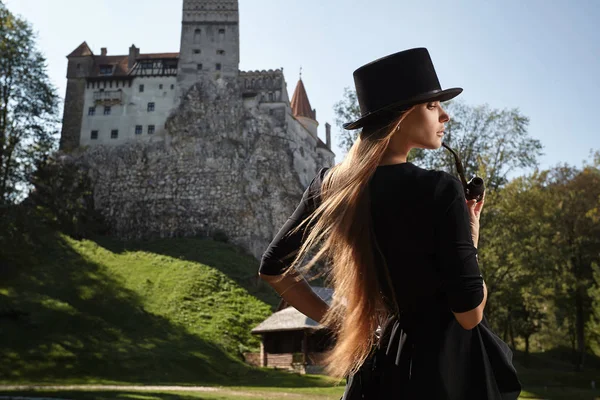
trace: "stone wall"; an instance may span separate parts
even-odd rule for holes
[[[84,105],[82,100],[86,89],[86,82],[84,78],[70,78],[67,82],[62,129],[59,146],[60,150],[69,151],[78,147],[81,133],[83,109]]]
[[[80,149],[77,158],[90,167],[94,188],[94,203],[110,224],[115,235],[124,238],[169,237],[176,236],[207,235],[222,230],[233,243],[243,246],[256,257],[260,257],[275,234],[295,208],[304,190],[320,167],[333,165],[333,154],[327,155],[317,151],[315,139],[308,132],[303,135],[291,134],[300,128],[288,126],[290,119],[266,112],[259,107],[245,107],[238,79],[205,79],[192,86],[176,109],[167,120],[165,130],[148,142],[131,142],[116,146],[96,146]]]

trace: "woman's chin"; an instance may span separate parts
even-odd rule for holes
[[[442,148],[442,141],[440,140],[436,140],[438,141],[432,142],[432,143],[422,147],[422,148],[431,150],[435,150],[440,148],[441,146]]]

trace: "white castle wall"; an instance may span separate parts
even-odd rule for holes
[[[152,135],[148,133],[148,126],[153,125],[155,129],[154,135],[161,134],[164,130],[164,126],[167,118],[173,109],[176,85],[176,77],[140,77],[133,79],[131,87],[127,81],[119,82],[118,87],[115,80],[111,87],[106,83],[102,83],[99,89],[97,81],[93,86],[89,83],[85,90],[80,141],[81,146],[102,144],[107,145],[118,145],[131,140],[150,140]],[[111,105],[110,115],[104,115],[104,105],[95,105],[95,96],[102,88],[107,95],[113,94],[122,98],[121,103]],[[93,130],[98,131],[98,139],[92,139],[90,135]],[[111,130],[118,130],[118,138],[111,138]],[[154,103],[154,111],[148,111],[148,103]],[[89,108],[95,106],[95,115],[89,115]],[[136,129],[138,125],[142,126],[142,134],[136,134]],[[140,85],[143,85],[143,92],[140,92]]]

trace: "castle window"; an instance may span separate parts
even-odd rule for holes
[[[216,70],[220,71],[221,69],[221,65],[222,64],[218,63],[216,65]]]
[[[150,112],[156,111],[155,110],[155,103],[153,102],[149,102],[151,103],[148,103],[147,107],[147,111]]]
[[[225,53],[225,51],[223,50],[217,50],[217,54],[220,55],[224,55]]]
[[[153,67],[153,62],[151,61],[145,61],[141,63],[141,68],[144,69],[152,69]]]
[[[118,138],[118,130],[111,130],[111,139],[115,139]]]
[[[177,60],[164,60],[163,63],[163,67],[166,69],[177,69],[178,65],[178,64]]]
[[[113,71],[113,66],[111,65],[100,65],[99,70],[99,74],[102,75],[111,75]]]
[[[199,49],[194,49],[194,54],[200,54],[201,52],[201,50]]]
[[[135,134],[138,135],[142,134],[143,130],[143,126],[141,125],[136,125],[135,130]]]
[[[110,115],[111,113],[111,106],[105,106],[104,109],[104,115]]]
[[[159,90],[162,90],[163,88],[163,84],[159,84]]]
[[[200,43],[201,37],[201,29],[196,29],[194,32],[194,43]]]
[[[95,107],[89,107],[88,112],[88,116],[94,116],[95,114],[95,109],[96,111]]]
[[[174,90],[174,84],[171,84],[171,90]]]
[[[144,92],[144,85],[142,84],[140,85],[139,86],[139,91],[140,93]]]
[[[155,125],[148,125],[148,134],[154,134],[155,130]]]
[[[98,138],[98,130],[93,130],[92,129],[90,138],[93,140],[97,140]]]
[[[76,66],[76,69],[79,70],[81,69],[81,65],[79,62]]]
[[[202,70],[203,67],[202,64],[197,64],[197,70]]]
[[[273,100],[273,93],[269,92],[268,94],[268,98],[271,103]]]
[[[225,34],[225,30],[224,28],[220,28],[218,32],[219,34],[223,35]]]

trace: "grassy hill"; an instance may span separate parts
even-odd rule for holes
[[[38,225],[17,240],[7,241],[0,237],[0,383],[121,383],[243,386],[268,389],[322,387],[325,393],[337,393],[332,381],[323,377],[304,376],[250,367],[241,362],[240,352],[258,349],[258,338],[250,334],[251,329],[271,313],[279,298],[272,289],[257,279],[258,261],[235,246],[207,239],[196,238],[125,242],[103,238],[79,241]],[[530,355],[529,368],[523,367],[524,355],[518,351],[514,355],[527,394],[522,398],[581,399],[600,395],[589,387],[591,380],[597,381],[600,359],[590,354],[586,371],[573,373],[568,349],[554,349],[548,352]]]
[[[249,331],[271,313],[279,298],[273,290],[257,279],[258,261],[235,246],[207,239],[166,239],[143,242],[123,242],[107,239],[78,241],[50,230],[31,231],[22,242],[4,249],[0,262],[0,364],[0,382],[131,382],[217,384],[241,384],[268,373],[241,363],[241,351],[258,350],[259,340]]]

